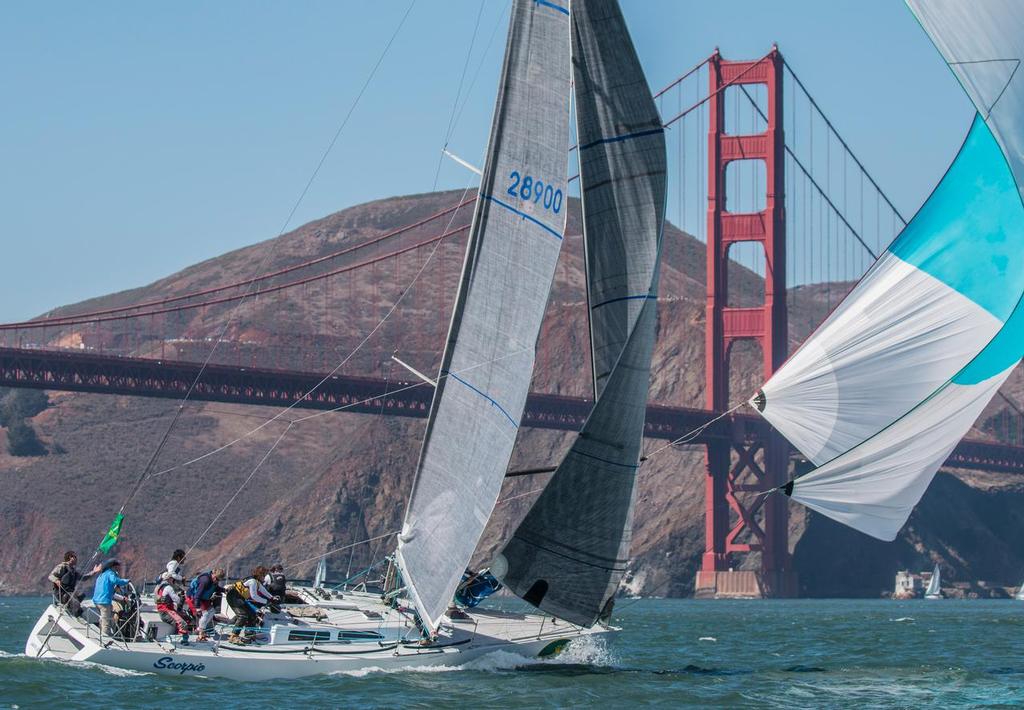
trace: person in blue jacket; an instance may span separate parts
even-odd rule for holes
[[[115,591],[115,587],[128,584],[130,580],[120,577],[121,563],[115,558],[103,563],[103,570],[96,582],[92,599],[94,604],[99,611],[101,635],[109,636],[112,619],[112,607]]]

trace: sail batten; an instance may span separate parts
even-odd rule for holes
[[[1024,146],[1024,79],[1014,71],[1006,72],[1002,59],[1024,56],[1024,21],[1012,4],[1001,0],[970,5],[942,0],[909,0],[909,5],[979,110],[963,145],[933,193],[889,248],[838,308],[765,386],[756,403],[766,418],[819,467],[786,487],[794,500],[883,541],[894,539],[943,462],[966,434],[1024,354],[1024,204],[1021,197],[1024,159],[1015,147]]]
[[[665,204],[665,149],[663,128],[617,3],[613,0],[576,0],[572,17],[574,86],[579,140],[580,178],[595,404],[582,430],[543,491],[491,568],[513,592],[533,605],[569,622],[589,626],[607,614],[629,562],[635,477],[639,462],[656,322],[658,271]]]
[[[462,273],[446,345],[396,557],[407,591],[427,632],[435,631],[454,595],[495,504],[516,437],[534,367],[535,345],[552,283],[566,218],[569,87],[569,23],[567,1],[514,0],[492,127]]]

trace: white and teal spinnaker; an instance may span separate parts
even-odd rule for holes
[[[785,487],[794,500],[883,541],[894,539],[935,474],[1024,354],[1024,205],[1020,199],[1024,164],[1017,147],[1024,144],[1024,79],[1014,71],[1024,53],[1024,18],[1012,3],[997,1],[973,4],[912,0],[909,5],[977,106],[979,112],[957,157],[924,205],[846,299],[752,400],[768,421],[819,467]]]
[[[514,0],[492,127],[462,275],[412,491],[397,549],[397,559],[407,590],[426,629],[433,632],[448,607],[497,500],[518,430],[534,368],[535,348],[562,241],[568,202],[566,197],[570,76],[570,37],[568,0]]]
[[[574,86],[579,145],[581,195],[593,371],[596,403],[580,433],[545,488],[492,567],[504,584],[526,601],[559,618],[588,627],[608,615],[629,560],[635,480],[641,452],[657,312],[656,296],[666,197],[666,152],[663,126],[616,0],[574,0],[572,20]]]

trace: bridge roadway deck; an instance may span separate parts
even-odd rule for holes
[[[340,409],[356,413],[384,413],[394,416],[427,417],[433,389],[424,383],[391,381],[347,375],[333,375],[310,395],[303,396],[324,378],[324,374],[210,364],[190,397],[196,400],[285,407],[301,398],[296,407],[323,410]],[[0,386],[181,399],[199,373],[199,363],[113,356],[79,352],[0,348]],[[539,393],[529,395],[523,421],[526,426],[577,431],[584,422],[592,403],[587,399]],[[945,464],[949,466],[984,471],[1024,474],[1024,448],[976,440],[962,440]],[[647,409],[646,436],[658,439],[674,440],[708,422],[715,415],[707,410],[651,404]],[[769,425],[757,416],[738,414],[714,423],[692,441],[693,445],[724,439],[750,442],[764,436]]]

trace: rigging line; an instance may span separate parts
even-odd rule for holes
[[[387,533],[329,550],[319,555],[312,557],[287,565],[284,569],[294,569],[306,564],[355,547],[361,545],[381,540],[393,536],[397,535],[402,531],[397,530]],[[543,487],[522,493],[504,498],[496,502],[495,506],[520,498],[543,491]],[[377,562],[363,572],[359,573],[356,577],[361,575],[380,564],[384,560]]]
[[[539,493],[543,491],[545,487],[541,487],[526,492],[504,498],[500,500],[495,503],[495,507],[504,503],[521,498],[534,494]]]
[[[479,29],[485,3],[481,0],[470,42],[462,70],[447,127],[445,132],[442,151],[439,156],[432,187],[432,191],[436,190],[440,172],[443,163],[445,151],[449,144],[453,131],[453,125],[458,108],[466,75]]]
[[[734,407],[718,415],[695,429],[672,441],[640,457],[641,464],[657,454],[669,448],[679,445],[688,443],[692,441],[701,433],[713,424],[740,409],[748,402],[742,401]]]
[[[481,60],[467,90],[461,106],[458,111],[451,129],[453,135],[460,120],[463,112],[468,104],[470,96],[485,63],[483,60],[487,55],[493,45],[494,39],[511,4],[511,0],[507,0],[502,10],[498,15],[487,44],[481,56]]]
[[[317,561],[333,554],[359,546],[397,535],[402,531],[397,530],[339,547],[332,549],[319,555],[287,565],[285,569],[294,569],[313,561]]]
[[[230,447],[264,428],[289,412],[342,369],[383,326],[413,288],[432,260],[443,240],[438,238],[423,264],[387,312],[374,327],[355,347],[343,360],[307,391],[263,423],[232,441],[191,461],[194,462]],[[153,475],[158,475],[172,471],[181,466],[176,466]],[[457,216],[457,211],[452,214],[449,221],[448,228]],[[464,190],[461,202],[470,189],[471,183]],[[305,417],[296,421],[301,421],[311,417]]]
[[[86,320],[96,316],[106,315],[158,306],[162,306],[249,285],[253,282],[260,282],[331,260],[380,243],[394,237],[424,225],[475,201],[477,197],[473,196],[465,201],[430,215],[416,222],[405,225],[361,243],[303,262],[272,272],[263,274],[244,280],[174,296],[118,307],[85,312],[45,319],[38,319],[0,324],[0,330],[9,330],[56,326],[78,325],[98,321]],[[132,318],[150,316],[168,311],[155,311],[129,314],[125,317]],[[189,304],[192,308],[211,303]],[[304,284],[304,281],[295,281],[292,285]]]
[[[55,326],[76,325],[97,322],[92,320],[81,320],[93,316],[111,314],[172,303],[248,285],[253,281],[262,281],[300,269],[312,266],[376,244],[410,230],[451,212],[475,200],[475,196],[465,202],[428,216],[422,220],[402,227],[374,238],[369,241],[273,272],[256,276],[249,279],[176,296],[114,308],[103,309],[43,320],[35,320],[5,323],[0,324],[0,330]],[[709,57],[657,94],[658,97],[707,64]],[[499,14],[486,48],[484,54],[489,50],[504,15],[504,11]],[[462,105],[463,110],[467,104],[469,96],[484,64],[478,66]],[[140,317],[171,312],[168,310],[133,314],[127,317]],[[679,115],[684,116],[704,102],[700,102]],[[455,122],[451,129],[452,134],[461,115],[461,108]],[[578,176],[573,176],[568,180],[573,181]],[[295,282],[296,286],[304,282]]]
[[[489,360],[466,367],[454,372],[440,373],[437,379],[438,382],[450,376],[462,375],[478,368],[530,351],[533,348],[524,348]],[[334,413],[378,399],[383,395],[376,395],[361,401],[340,406],[330,409],[316,412],[294,419],[295,423],[301,423],[307,420]],[[429,386],[433,387],[437,385],[421,381],[391,391],[392,395],[417,388]]]
[[[154,478],[189,466],[212,456],[237,444],[261,430],[274,421],[268,419],[258,426],[224,445],[184,462],[151,474],[150,478]],[[298,424],[311,419],[371,403],[384,395],[378,394],[357,401],[290,420],[284,420],[292,424]],[[527,352],[530,348],[525,348],[521,350],[511,352],[494,359],[463,368],[454,374],[464,374],[483,366]],[[391,395],[399,394],[414,389],[427,386],[426,382],[418,382],[389,391]],[[438,379],[443,379],[449,375],[445,374]]]
[[[245,296],[233,307],[218,336],[215,340],[206,358],[178,406],[159,443],[126,499],[119,509],[119,514],[123,513],[127,506],[137,494],[167,442],[185,407],[233,321],[235,316],[245,301]],[[283,234],[320,170],[328,155],[343,131],[365,91],[417,1],[412,1],[381,54],[363,86],[350,108],[348,113],[336,132],[303,190],[286,218],[279,235]],[[271,244],[257,272],[263,271],[279,244],[276,239]],[[252,284],[246,290],[251,290]],[[93,557],[99,552],[98,548]]]
[[[393,43],[406,21],[417,1],[412,0],[366,79],[343,120],[323,154],[282,227],[281,232],[283,234],[321,169],[330,153],[347,124],[382,63]]]
[[[259,470],[284,438],[293,425],[288,424],[246,478],[205,529],[187,550],[186,556],[192,552],[198,544],[213,527]]]
[[[792,69],[789,63],[784,59],[782,63],[808,100],[822,118],[826,124],[874,187],[877,192],[888,205],[905,227],[907,221],[886,195],[833,125],[804,85]]]

